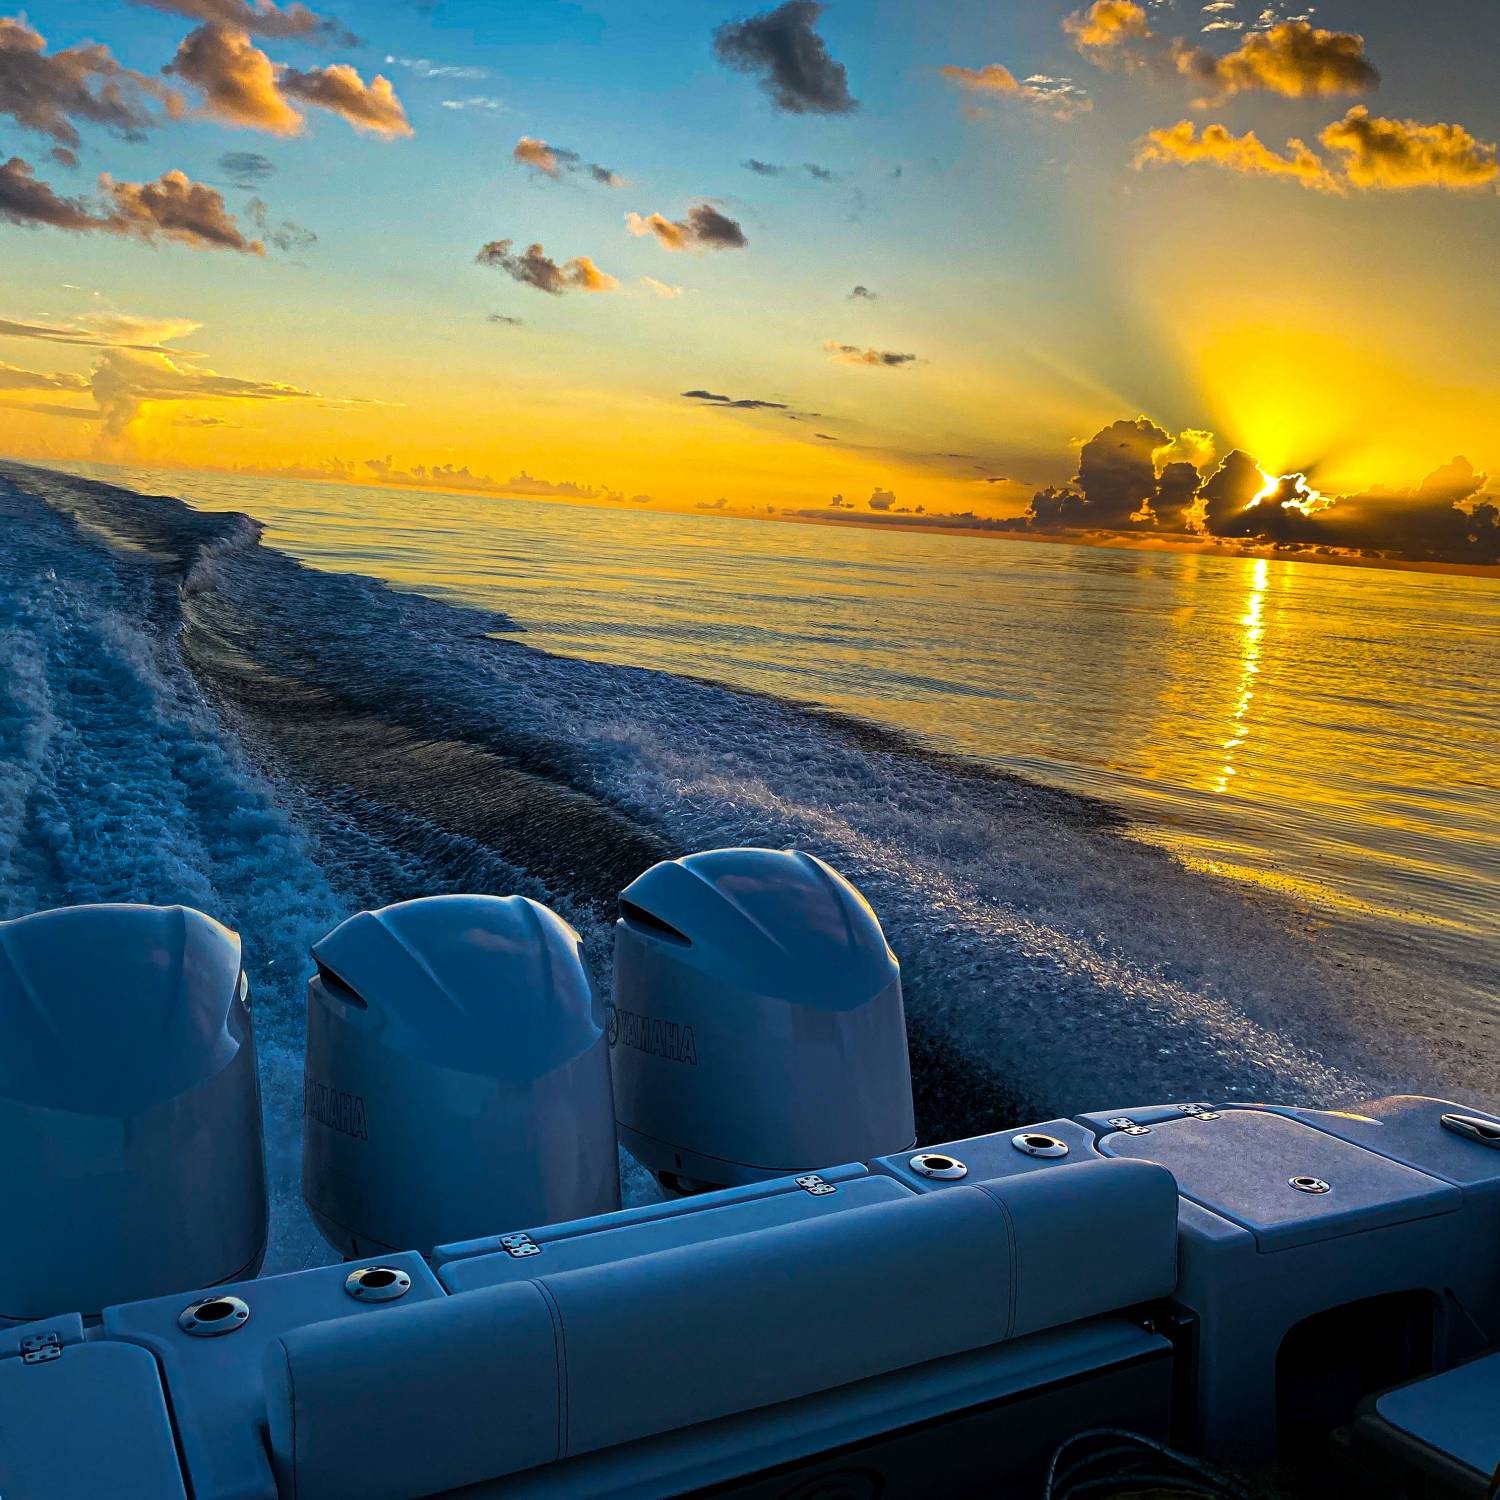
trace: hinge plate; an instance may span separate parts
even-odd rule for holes
[[[518,1232],[501,1236],[500,1242],[506,1253],[513,1257],[520,1258],[540,1254],[542,1249],[527,1232]]]
[[[794,1180],[798,1187],[813,1196],[823,1196],[837,1192],[837,1185],[828,1182],[816,1173],[810,1173],[797,1176]]]

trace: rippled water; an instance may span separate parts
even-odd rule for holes
[[[1409,572],[676,516],[446,494],[102,469],[87,472],[146,491],[175,493],[204,508],[244,510],[266,523],[266,541],[322,568],[373,574],[412,590],[501,610],[524,624],[529,643],[564,654],[706,677],[879,720],[945,749],[1107,800],[1127,812],[1138,832],[1203,868],[1285,892],[1362,949],[1445,974],[1444,994],[1487,1010],[1495,1005],[1500,902],[1500,589],[1492,580]]]

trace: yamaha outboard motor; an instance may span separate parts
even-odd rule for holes
[[[798,851],[727,849],[656,864],[621,893],[615,943],[614,1002],[608,1021],[617,1119],[623,1144],[670,1187],[735,1184],[892,1153],[914,1145],[913,1107],[899,968],[872,910],[856,889],[819,859]]]
[[[0,924],[0,1183],[7,1207],[0,1242],[0,1319],[30,1320],[70,1311],[95,1314],[108,1305],[255,1275],[265,1252],[267,1221],[260,1104],[252,1023],[238,935],[194,909],[138,905],[97,905],[51,910]]]
[[[318,972],[309,985],[304,1111],[303,1196],[326,1240],[347,1257],[405,1248],[428,1252],[439,1243],[609,1211],[619,1207],[618,1158],[602,1010],[583,966],[578,935],[548,908],[520,896],[453,895],[417,899],[348,918],[312,948]]]

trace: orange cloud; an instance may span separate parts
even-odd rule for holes
[[[346,64],[335,64],[325,67],[305,70],[283,69],[278,78],[283,92],[304,102],[339,115],[355,128],[388,138],[399,136],[410,137],[413,133],[404,109],[387,77],[376,74],[367,85],[354,68]]]
[[[1133,0],[1095,0],[1085,10],[1068,15],[1062,22],[1063,30],[1071,36],[1076,47],[1083,52],[1107,52],[1132,42],[1149,40],[1151,36],[1145,9]]]
[[[1205,48],[1192,46],[1180,40],[1172,43],[1172,56],[1179,73],[1207,87],[1218,100],[1248,91],[1265,91],[1289,97],[1315,97],[1363,92],[1378,85],[1381,77],[1365,55],[1363,36],[1315,28],[1304,20],[1288,20],[1266,30],[1249,34],[1237,49],[1220,58]]]
[[[1205,125],[1200,135],[1192,122],[1184,119],[1171,126],[1153,129],[1139,142],[1133,164],[1138,170],[1152,164],[1192,165],[1205,162],[1238,173],[1292,178],[1311,190],[1339,193],[1343,187],[1317,155],[1301,139],[1289,139],[1285,154],[1280,154],[1263,144],[1253,130],[1237,137],[1220,124]]]
[[[1326,148],[1343,155],[1343,171],[1352,185],[1364,189],[1403,190],[1426,186],[1461,189],[1487,186],[1500,178],[1496,144],[1480,142],[1461,125],[1372,117],[1364,106],[1356,106],[1322,132],[1319,139]]]
[[[378,74],[367,85],[353,67],[343,64],[300,70],[277,65],[253,43],[247,31],[210,23],[190,33],[165,71],[181,78],[203,91],[205,112],[228,122],[284,136],[300,133],[306,120],[293,101],[335,113],[360,130],[388,137],[413,135],[412,128],[389,80]]]
[[[979,68],[969,68],[953,65],[942,67],[941,74],[967,92],[983,96],[1014,98],[1062,120],[1069,119],[1092,108],[1092,100],[1068,78],[1056,78],[1037,74],[1020,81],[1002,64],[992,63]]]
[[[224,121],[280,135],[292,135],[301,131],[305,118],[286,100],[278,86],[276,69],[270,58],[253,44],[248,32],[207,24],[191,32],[180,45],[172,63],[163,70],[201,89],[206,112]]]

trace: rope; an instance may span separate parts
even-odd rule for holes
[[[1050,1459],[1041,1500],[1071,1500],[1112,1487],[1146,1484],[1171,1487],[1210,1500],[1250,1500],[1246,1490],[1201,1462],[1152,1438],[1123,1429],[1101,1428],[1075,1433],[1057,1446]],[[1080,1445],[1105,1442],[1109,1444],[1064,1463],[1064,1456]],[[1103,1462],[1113,1463],[1113,1473],[1085,1477],[1086,1471]],[[1486,1500],[1496,1500],[1498,1489]]]

